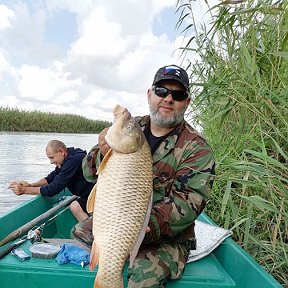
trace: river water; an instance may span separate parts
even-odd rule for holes
[[[6,132],[0,132],[0,216],[35,196],[29,195],[22,195],[18,196],[8,189],[8,186],[11,181],[18,180],[24,180],[28,182],[35,182],[46,176],[50,172],[56,167],[52,164],[51,164],[45,153],[46,144],[53,139],[58,139],[65,143],[67,147],[71,147],[80,148],[88,152],[98,141],[98,134],[70,134],[48,133]]]

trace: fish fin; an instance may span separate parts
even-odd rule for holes
[[[106,165],[108,161],[111,156],[113,151],[111,147],[105,155],[98,169],[97,174],[100,174],[104,169],[104,168]]]
[[[95,279],[93,288],[101,288],[101,283],[100,283],[98,275],[97,274]]]
[[[86,205],[86,209],[88,213],[92,213],[94,209],[95,200],[96,196],[96,192],[97,188],[96,189],[96,184],[95,184],[92,189],[88,197],[87,203]]]
[[[151,197],[149,202],[148,205],[144,221],[141,229],[137,239],[136,240],[132,249],[130,252],[129,267],[130,268],[131,268],[136,257],[138,253],[140,246],[141,245],[146,233],[146,228],[148,225],[150,218],[151,211],[152,207],[153,197],[153,193],[151,193]]]
[[[99,249],[94,239],[92,246],[90,261],[89,265],[90,271],[93,271],[96,266],[98,265],[99,261]]]

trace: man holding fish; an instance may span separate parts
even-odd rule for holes
[[[117,190],[120,172],[116,169],[109,178],[104,179],[106,171],[112,164],[112,155],[114,159],[124,147],[134,147],[133,154],[140,146],[145,147],[145,141],[149,144],[152,157],[152,168],[146,159],[148,170],[138,171],[131,169],[128,164],[122,168],[127,171],[126,183],[128,189],[134,178],[149,178],[152,183],[152,207],[149,206],[149,191],[142,191],[142,195],[148,193],[144,201],[138,194],[138,201],[143,203],[146,212],[142,213],[139,221],[143,227],[138,228],[140,241],[133,238],[133,245],[127,248],[130,252],[130,265],[128,269],[128,287],[164,287],[169,279],[177,279],[182,276],[189,251],[196,248],[196,242],[194,230],[194,221],[203,210],[210,194],[215,172],[215,164],[212,150],[204,138],[189,125],[184,119],[184,114],[190,102],[189,89],[189,79],[185,70],[175,65],[171,65],[160,68],[155,75],[152,86],[147,93],[150,112],[149,116],[133,118],[127,110],[119,106],[114,109],[114,124],[108,131],[104,130],[99,136],[99,144],[93,147],[83,160],[83,172],[86,179],[92,182],[96,182],[93,199],[88,200],[88,207],[92,202],[93,220],[93,231],[94,239],[90,266],[92,270],[98,263],[98,271],[94,287],[123,287],[123,283],[115,284],[107,284],[104,279],[105,269],[108,278],[113,277],[111,269],[104,263],[102,250],[108,240],[102,241],[102,235],[107,226],[110,231],[114,223],[101,226],[100,222],[106,219],[102,217],[101,205],[97,202],[105,193],[108,186],[103,185],[104,182],[115,183],[114,192],[122,202],[122,193],[126,187]],[[104,217],[109,218],[111,214],[118,213],[114,222],[129,212],[129,200],[127,206],[124,202],[119,206],[110,202],[110,212]],[[91,219],[77,225],[72,233],[77,237],[86,234],[86,239],[92,224]],[[124,226],[120,240],[126,241],[126,235],[139,224],[133,222],[135,217],[131,213],[130,217],[132,225]],[[131,139],[132,131],[139,139],[142,130],[147,141],[135,140],[132,145]],[[118,231],[116,226],[114,246],[120,247],[124,243],[117,243],[117,235]],[[137,188],[131,188],[129,192],[131,196]],[[130,206],[132,211],[135,203],[131,201]],[[126,138],[131,142],[126,146]],[[149,170],[153,170],[151,180]],[[127,257],[126,251],[122,256]],[[135,167],[142,164],[135,163]],[[139,128],[132,120],[138,123]],[[126,177],[121,175],[121,180]],[[141,132],[136,132],[140,128]]]

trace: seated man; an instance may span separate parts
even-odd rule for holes
[[[164,287],[169,279],[177,279],[182,276],[190,249],[196,249],[196,242],[194,228],[196,219],[203,210],[210,194],[215,172],[215,164],[212,150],[204,138],[184,120],[184,114],[190,102],[189,87],[189,79],[186,71],[175,65],[171,65],[160,68],[155,75],[152,86],[147,93],[150,115],[136,118],[142,129],[150,146],[153,158],[153,204],[149,223],[146,231],[146,235],[132,266],[128,271],[128,287],[154,287]],[[99,136],[99,144],[93,147],[83,160],[83,173],[87,180],[97,182],[97,170],[103,158],[109,148],[104,137],[108,130],[104,130]],[[93,238],[91,231],[92,227],[92,221],[91,217],[72,228],[72,234],[88,243],[92,244]]]
[[[50,140],[46,147],[46,154],[52,164],[56,166],[54,170],[46,177],[34,183],[29,183],[25,181],[15,181],[10,183],[9,187],[16,195],[29,194],[35,195],[39,194],[50,197],[60,193],[66,186],[72,194],[79,196],[79,198],[70,204],[70,208],[77,221],[85,220],[88,216],[86,208],[86,203],[90,192],[94,184],[89,182],[84,178],[82,168],[82,160],[86,155],[86,151],[81,150],[80,148],[68,147],[62,142],[58,140]]]

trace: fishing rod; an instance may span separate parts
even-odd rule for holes
[[[0,251],[0,259],[1,259],[8,254],[14,249],[21,245],[23,243],[28,240],[30,240],[31,243],[37,242],[35,241],[40,241],[41,236],[43,228],[48,224],[50,223],[67,210],[70,207],[67,207],[62,210],[50,218],[48,220],[37,227],[28,231],[28,233],[15,242],[5,248]]]
[[[0,242],[0,246],[2,246],[18,238],[26,233],[41,221],[42,221],[47,218],[53,214],[61,208],[69,205],[70,203],[78,198],[79,197],[75,195],[68,197],[64,197],[68,199],[66,199],[60,202],[58,199],[59,204],[58,204],[37,217],[28,222],[22,226],[13,231],[3,239]]]

